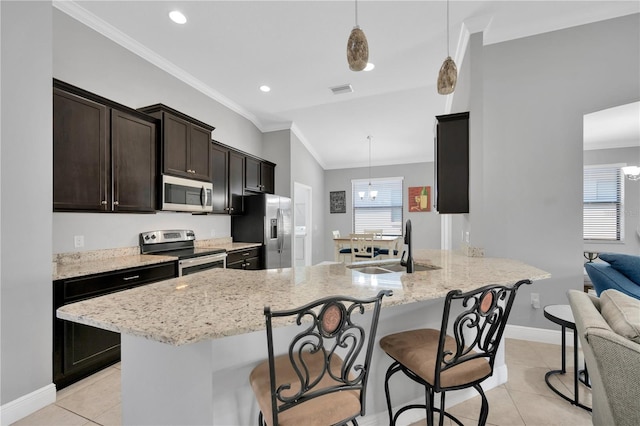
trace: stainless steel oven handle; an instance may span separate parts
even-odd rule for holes
[[[226,261],[227,253],[215,254],[217,255],[204,256],[191,259],[184,259],[178,261],[178,275],[179,277],[183,276],[183,271],[188,268],[203,265],[215,263],[222,262],[222,268],[226,268]]]
[[[182,268],[187,267],[194,266],[198,266],[204,264],[222,261],[226,261],[225,260],[227,256],[225,252],[224,254],[219,254],[208,256],[204,256],[188,259],[179,260],[179,264]]]

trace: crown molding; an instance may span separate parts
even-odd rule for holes
[[[170,61],[135,40],[105,21],[90,12],[72,0],[53,0],[52,5],[59,10],[113,41],[133,53],[216,101],[250,121],[262,132],[264,127],[260,120],[253,114]]]
[[[321,157],[312,146],[302,132],[295,123],[291,123],[290,129],[296,136],[316,161],[321,166],[323,170],[326,170],[327,168],[324,162]]]
[[[454,60],[459,70],[461,69],[471,34],[479,32],[483,32],[485,33],[489,30],[493,17],[491,16],[481,16],[468,19],[463,21],[459,35]],[[445,113],[447,114],[451,113],[453,100],[456,91],[446,96],[445,107]]]

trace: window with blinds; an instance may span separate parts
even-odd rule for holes
[[[624,182],[621,170],[622,164],[614,164],[610,165],[585,166],[583,181],[583,240],[623,241],[623,214]]]
[[[364,232],[365,229],[382,229],[384,235],[402,235],[403,213],[403,177],[395,178],[381,178],[361,180],[352,180],[353,220],[354,228],[354,232],[359,233]],[[376,198],[372,200],[369,195],[369,182],[371,182],[371,191],[377,191]],[[361,191],[364,195],[363,199],[360,198]]]

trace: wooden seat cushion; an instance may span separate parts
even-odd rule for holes
[[[434,384],[435,368],[440,331],[433,329],[419,329],[396,333],[383,337],[380,341],[381,348],[390,356],[427,382],[432,385]],[[447,388],[461,386],[488,377],[491,373],[491,368],[488,361],[484,357],[466,361],[441,373],[440,388]],[[445,340],[445,348],[455,353],[456,343],[453,337],[447,336]]]
[[[307,425],[311,426],[332,425],[359,415],[361,410],[359,391],[348,390],[335,392],[312,399],[282,412],[278,416],[279,426],[292,426]],[[268,359],[254,368],[249,379],[265,421],[268,425],[272,426],[272,416],[271,395]],[[291,383],[291,389],[283,392],[283,396],[289,396],[296,393],[300,388],[299,380],[289,360],[288,355],[282,355],[275,358],[276,380],[278,386],[287,383]],[[319,375],[324,365],[323,355],[319,352],[312,354],[307,352],[303,355],[309,369],[311,381]],[[331,386],[340,385],[326,373],[313,391]],[[331,361],[331,371],[339,376],[343,360],[334,354]],[[283,404],[278,400],[278,406]]]

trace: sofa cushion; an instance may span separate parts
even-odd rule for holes
[[[640,285],[640,256],[617,253],[600,253],[598,258],[608,263],[614,268],[639,285]]]
[[[620,335],[637,343],[640,343],[640,300],[628,296],[614,289],[610,289],[602,292],[600,296],[601,310],[601,314],[613,331]]]
[[[640,286],[634,282],[625,275],[617,270],[613,268],[613,266],[605,262],[595,262],[591,263],[585,263],[584,267],[588,274],[592,282],[598,296],[604,291],[608,289],[615,289],[633,297],[640,299]]]

